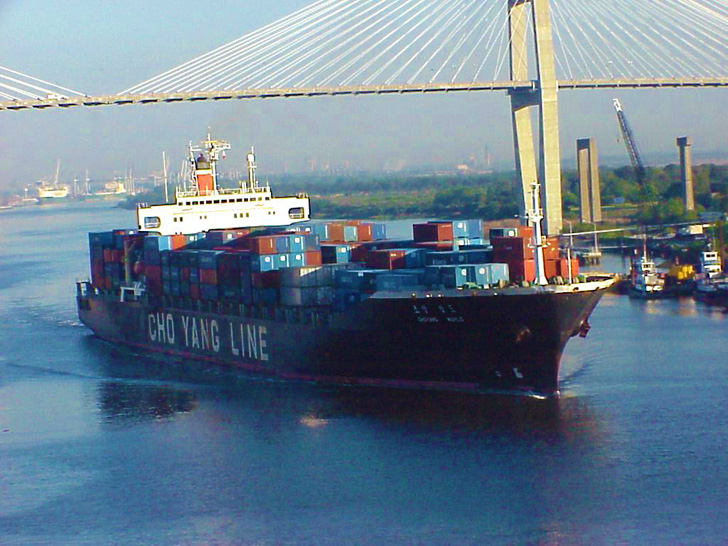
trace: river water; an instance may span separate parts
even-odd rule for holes
[[[88,275],[87,231],[133,226],[133,214],[101,202],[16,210],[0,214],[0,545],[212,544],[277,545],[449,544],[496,545],[726,544],[728,540],[728,362],[728,315],[686,299],[644,303],[608,294],[592,316],[589,337],[571,341],[564,356],[562,394],[558,399],[325,387],[236,377],[199,368],[175,369],[94,339],[76,318],[74,279]],[[606,266],[623,267],[617,259]]]

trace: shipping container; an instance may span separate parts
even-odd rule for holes
[[[559,240],[557,237],[552,237],[550,238],[544,238],[543,254],[545,260],[551,260],[556,261],[560,259]]]
[[[114,233],[111,231],[104,232],[93,232],[89,233],[89,246],[108,247],[114,245]]]
[[[215,250],[198,250],[199,264],[199,268],[202,270],[217,270],[220,258],[226,252]]]
[[[401,270],[395,273],[385,273],[376,277],[376,287],[377,291],[398,291],[408,289],[416,289],[420,287],[424,284],[424,270]]]
[[[334,283],[335,287],[352,290],[367,290],[371,291],[376,289],[376,277],[387,270],[369,269],[365,270],[359,269],[353,269],[351,270],[337,270],[335,273]]]
[[[297,287],[285,286],[280,288],[280,303],[285,306],[304,307],[308,307],[329,306],[333,304],[334,296],[334,291],[333,287],[327,286],[315,286]]]
[[[237,240],[245,237],[249,235],[250,231],[249,229],[240,229],[230,230],[216,229],[208,231],[205,235],[206,243],[210,245],[210,247],[234,243]]]
[[[324,264],[347,263],[351,260],[351,251],[348,245],[340,244],[321,244],[321,250],[322,260]]]
[[[279,270],[270,271],[251,273],[251,286],[254,288],[276,288],[281,285],[280,274]]]
[[[334,289],[334,302],[333,306],[336,311],[344,312],[370,297],[371,295],[358,290],[344,289]]]
[[[369,223],[362,223],[357,226],[357,240],[361,242],[373,241],[373,224]]]
[[[345,240],[344,225],[337,223],[328,223],[328,238],[324,240],[335,242],[344,242]]]
[[[144,239],[144,250],[154,250],[159,252],[165,250],[172,250],[172,243],[171,236],[147,235]]]
[[[215,301],[219,301],[219,290],[217,284],[201,284],[199,287],[200,293],[200,297],[202,300]]]
[[[315,251],[309,251],[305,252],[305,261],[304,266],[318,266],[323,264],[322,255],[320,249]]]
[[[387,232],[386,225],[382,223],[373,223],[372,226],[372,238],[374,241],[378,241],[387,239]]]
[[[265,288],[261,289],[255,288],[252,291],[252,296],[253,304],[261,306],[274,306],[279,304],[279,289],[275,288]]]
[[[493,247],[493,260],[500,263],[509,263],[512,261],[534,260],[534,249],[530,238],[518,237],[495,237],[490,240]]]
[[[200,284],[211,285],[218,286],[218,277],[217,270],[213,269],[199,269]],[[202,299],[207,299],[206,297]]]
[[[366,259],[366,267],[374,269],[384,269],[388,270],[397,269],[402,269],[406,268],[406,250],[400,249],[388,249],[386,250],[376,250],[369,253]]]
[[[358,225],[345,225],[343,230],[344,238],[343,240],[346,242],[353,242],[358,241]]]
[[[251,272],[259,272],[272,271],[276,269],[277,263],[275,259],[275,255],[265,254],[267,255],[263,255],[251,254]]]
[[[531,259],[527,260],[519,260],[507,261],[510,273],[511,282],[520,282],[525,281],[532,282],[535,280],[536,274],[535,260]]]
[[[433,242],[452,241],[453,237],[453,227],[451,222],[430,222],[426,223],[419,223],[413,224],[413,237],[416,242]]]
[[[508,237],[517,237],[519,233],[519,229],[516,227],[501,227],[499,228],[495,227],[489,229],[489,237],[492,243],[493,238]]]
[[[249,249],[255,254],[262,255],[273,254],[277,254],[276,245],[276,236],[266,235],[268,236],[257,236],[249,239],[250,244]]]

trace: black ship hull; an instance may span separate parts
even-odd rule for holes
[[[547,394],[558,393],[559,362],[568,339],[588,329],[587,319],[612,281],[605,279],[576,286],[465,291],[456,290],[424,294],[379,293],[344,313],[315,313],[292,309],[217,305],[207,306],[182,301],[172,302],[119,301],[119,297],[90,292],[87,286],[79,289],[78,303],[80,320],[102,339],[184,359],[195,359],[280,378],[345,384],[466,390],[502,389]]]

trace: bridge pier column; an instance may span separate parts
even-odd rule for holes
[[[544,214],[544,230],[547,235],[557,235],[563,227],[562,208],[560,152],[558,114],[558,83],[555,76],[555,65],[549,0],[508,0],[508,8],[511,79],[515,81],[529,81],[528,58],[528,25],[527,9],[532,8],[537,80],[534,91],[511,91],[511,100],[516,158],[516,166],[522,194],[520,209],[525,210],[531,182],[535,177],[535,157],[529,108],[537,105],[539,109],[539,165],[538,174],[541,183]]]

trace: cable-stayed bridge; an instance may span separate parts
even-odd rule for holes
[[[560,166],[558,136],[558,90],[569,89],[694,87],[728,87],[728,0],[469,0],[317,0],[297,12],[118,93],[89,95],[0,67],[0,110],[17,110],[258,98],[357,95],[388,95],[466,91],[507,91],[511,99],[517,168],[522,184],[525,204],[532,180],[542,181],[547,232],[554,233],[561,228]],[[534,145],[531,111],[539,110],[538,162]]]

